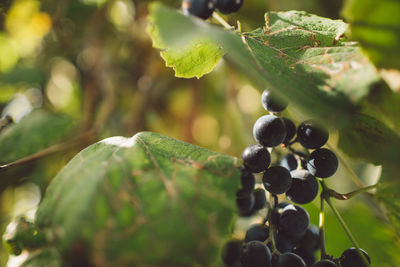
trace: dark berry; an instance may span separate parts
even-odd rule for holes
[[[311,253],[315,251],[319,248],[319,229],[316,225],[310,224],[306,231],[302,237],[297,243],[297,247],[303,249],[301,250],[306,250],[311,252]]]
[[[279,221],[280,213],[281,215],[282,211],[286,206],[291,205],[290,203],[286,202],[280,202],[275,208],[272,212],[271,215],[271,223],[275,225],[278,225]]]
[[[240,260],[243,266],[246,267],[270,267],[272,266],[271,262],[272,256],[270,250],[263,242],[257,241],[250,241],[244,246]]]
[[[338,160],[336,156],[331,150],[325,148],[321,148],[312,152],[309,158],[307,168],[310,172],[314,176],[322,178],[326,178],[332,176],[336,171],[338,167]]]
[[[223,246],[221,254],[222,263],[223,262],[225,266],[232,266],[236,264],[236,263],[240,263],[240,259],[241,251],[243,247],[243,242],[240,240],[230,240]]]
[[[338,267],[338,265],[332,261],[330,260],[325,260],[327,259],[316,262],[313,266],[312,264],[312,267]],[[356,267],[355,265],[354,267]]]
[[[283,117],[281,118],[285,125],[286,129],[286,136],[283,142],[283,143],[287,143],[291,140],[292,140],[296,133],[296,127],[294,123],[289,119],[285,117]]]
[[[292,252],[293,247],[293,243],[290,240],[286,235],[280,232],[277,232],[279,233],[275,235],[275,245],[277,249],[280,253],[291,252]]]
[[[246,232],[245,239],[243,240],[247,243],[251,241],[255,241],[255,240],[263,242],[269,237],[269,228],[265,225],[259,224],[258,224],[251,226]]]
[[[239,10],[243,3],[243,0],[217,0],[216,3],[216,7],[218,10],[219,11],[224,14],[228,14],[233,13]]]
[[[318,194],[319,187],[317,179],[306,170],[295,170],[290,173],[292,177],[292,184],[290,189],[286,193],[286,195],[289,200],[299,204],[305,204],[311,202]]]
[[[282,158],[280,162],[280,166],[284,167],[285,168],[290,171],[297,169],[298,166],[296,157],[292,154],[287,154]]]
[[[286,129],[283,121],[279,118],[273,115],[266,115],[259,118],[254,125],[253,130],[253,135],[256,141],[262,145],[268,147],[273,147],[278,145],[282,143],[285,138],[286,134]]]
[[[317,123],[311,120],[307,120],[309,121],[305,121],[300,124],[297,130],[297,136],[298,140],[304,148],[314,149],[318,148],[322,146],[327,142],[329,135],[328,131],[321,126]]]
[[[274,93],[268,90],[264,90],[261,97],[262,106],[268,111],[273,112],[280,112],[284,110],[287,107],[288,103]]]
[[[255,203],[253,209],[256,210],[254,211],[259,210],[265,207],[267,202],[265,192],[265,190],[261,188],[258,188],[254,190]]]
[[[266,170],[270,164],[271,160],[270,154],[269,153],[267,149],[259,144],[255,144],[249,146],[245,148],[242,154],[243,163],[248,169],[254,173],[258,173]]]
[[[278,263],[278,267],[306,267],[306,265],[302,258],[295,254],[290,252],[287,252],[280,255],[279,254]]]
[[[340,262],[342,266],[343,267],[367,267],[371,264],[371,262],[367,252],[362,249],[360,249],[363,254],[364,254],[366,258],[369,263],[369,265],[366,265],[363,260],[361,256],[355,247],[351,247],[353,248],[346,249],[342,254],[340,258]]]
[[[273,194],[281,194],[286,192],[290,189],[292,181],[292,178],[289,171],[285,168],[281,166],[273,166],[269,168],[268,168],[263,175],[263,184],[265,189]]]
[[[308,266],[306,267],[310,267],[315,263],[316,259],[314,255],[314,252],[309,251],[304,249],[299,248],[295,248],[293,251],[295,254],[300,256],[306,264]]]
[[[280,214],[278,227],[281,232],[282,231],[287,237],[291,239],[291,241],[295,241],[301,238],[306,231],[309,225],[309,215],[307,211],[301,207],[293,205],[289,205],[284,208],[283,209],[281,214]]]
[[[215,5],[214,0],[183,0],[182,5],[182,9],[184,14],[187,15],[191,14],[192,15],[199,17],[203,19],[206,19],[210,17],[215,9]]]
[[[240,189],[238,192],[237,190],[236,199],[237,206],[239,210],[239,215],[244,216],[248,216],[252,214],[253,213],[253,209],[255,202],[255,198],[253,192],[249,192],[243,189]]]
[[[244,191],[250,192],[249,193],[254,191],[255,182],[255,178],[252,172],[246,168],[242,167],[238,168],[241,172],[241,183]]]

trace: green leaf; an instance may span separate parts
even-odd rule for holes
[[[177,49],[187,42],[201,38],[212,40],[227,51],[226,57],[228,61],[232,62],[261,90],[267,87],[289,100],[293,109],[308,117],[317,118],[332,125],[339,126],[351,123],[351,115],[354,111],[355,105],[369,93],[372,84],[380,79],[374,68],[362,54],[354,43],[346,42],[340,39],[347,26],[343,22],[323,18],[300,11],[278,12],[270,12],[266,14],[267,25],[250,33],[236,33],[181,14],[158,3],[152,3],[150,10],[150,16],[163,46]],[[241,37],[245,38],[245,43]]]
[[[383,166],[380,181],[381,185],[377,188],[376,197],[378,200],[385,204],[386,212],[398,234],[400,237],[400,181],[398,177],[400,170],[399,165],[390,165],[388,166]]]
[[[347,0],[343,10],[343,15],[350,24],[350,31],[352,39],[357,40],[369,57],[378,67],[387,68],[393,68],[400,69],[400,1],[392,0]]]
[[[377,165],[387,164],[392,165],[398,164],[398,160],[400,157],[400,139],[397,133],[393,131],[380,121],[372,117],[362,114],[355,115],[353,124],[340,131],[339,140],[339,146],[345,153],[354,158],[358,158],[367,160]]]
[[[175,77],[190,78],[196,77],[199,78],[213,70],[224,54],[224,50],[213,42],[202,38],[191,40],[180,47],[169,47],[164,44],[163,40],[160,36],[159,29],[157,25],[159,22],[159,17],[155,16],[149,16],[150,24],[148,28],[148,32],[153,41],[153,47],[163,50],[160,53],[165,62],[167,67],[171,67],[175,70]],[[154,12],[156,12],[157,6],[152,6]]]
[[[0,163],[4,164],[21,158],[29,155],[46,148],[58,142],[62,141],[65,136],[71,132],[75,125],[72,118],[64,115],[50,113],[43,110],[36,110],[25,116],[22,120],[15,124],[12,124],[3,130],[0,135],[0,154],[1,156]]]
[[[41,230],[56,237],[54,243],[66,260],[74,254],[77,246],[90,259],[108,266],[137,265],[192,266],[190,265],[213,266],[223,239],[230,233],[230,224],[236,212],[235,193],[239,185],[240,172],[236,167],[237,159],[226,155],[220,154],[150,132],[141,132],[131,138],[117,137],[109,138],[90,146],[74,157],[52,181],[37,212],[36,223]]]

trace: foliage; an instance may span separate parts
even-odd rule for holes
[[[325,1],[261,1],[246,2],[238,15],[222,17],[232,24],[239,20],[238,27],[223,29],[215,19],[204,21],[183,15],[173,7],[180,6],[180,1],[169,1],[165,4],[123,0],[89,0],[56,4],[49,1],[15,0],[0,3],[0,106],[5,110],[16,94],[24,94],[31,103],[33,111],[20,120],[13,116],[14,122],[0,126],[0,191],[1,230],[12,218],[23,215],[30,218],[48,238],[45,245],[23,247],[29,255],[23,266],[60,266],[90,261],[100,266],[125,264],[218,265],[217,255],[222,243],[233,231],[235,191],[239,185],[236,156],[252,141],[251,124],[263,113],[259,100],[261,92],[266,86],[291,103],[285,115],[296,121],[313,118],[329,127],[334,136],[328,146],[337,151],[340,161],[338,174],[329,183],[345,193],[355,187],[348,177],[352,177],[358,187],[380,181],[375,191],[345,203],[337,203],[362,247],[372,252],[373,263],[386,267],[400,265],[397,253],[400,218],[398,168],[400,99],[396,82],[399,70],[398,15],[397,1],[346,0],[342,13],[348,24],[338,19],[341,6],[333,0],[328,9]],[[350,244],[337,233],[335,217],[328,212],[326,220],[328,251],[337,256]],[[20,184],[36,183],[45,194],[34,219],[35,209],[17,213],[25,203],[32,202],[34,193],[18,195]],[[313,222],[317,220],[317,203],[307,204]],[[0,248],[0,265],[4,266],[7,258],[4,248]],[[273,154],[273,163],[277,162],[284,148],[277,148]],[[382,166],[382,175],[373,175],[374,165]],[[306,11],[282,11],[292,9],[302,5]],[[134,136],[130,138],[121,137],[103,138],[116,135]],[[41,93],[32,97],[30,88]],[[380,68],[391,68],[389,75]],[[164,66],[173,67],[174,73]]]

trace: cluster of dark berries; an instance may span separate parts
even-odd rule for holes
[[[243,0],[183,0],[182,5],[182,9],[185,15],[189,15],[189,14],[205,19],[209,18],[211,16],[215,9],[224,14],[228,14],[233,13],[239,10],[243,3]]]
[[[289,119],[284,117],[278,117],[279,113],[285,109],[288,104],[266,89],[262,95],[261,101],[263,106],[272,115],[265,115],[259,118],[254,125],[253,136],[258,143],[246,147],[242,153],[243,165],[240,169],[242,188],[236,193],[236,201],[240,216],[251,216],[261,209],[268,207],[268,212],[262,223],[250,226],[246,232],[244,240],[229,240],[222,249],[222,259],[225,266],[262,267],[348,267],[366,267],[359,251],[354,248],[346,249],[340,258],[327,257],[316,262],[314,254],[320,247],[320,233],[317,226],[310,224],[310,216],[304,208],[287,202],[279,202],[277,195],[286,194],[286,198],[292,202],[299,204],[305,204],[311,202],[318,194],[319,189],[318,180],[332,176],[338,168],[338,159],[332,151],[321,147],[327,143],[329,132],[313,120],[304,121],[296,128],[295,124]],[[271,148],[281,145],[290,153],[281,158],[279,166],[271,166],[271,155],[267,148]],[[262,173],[262,186],[256,186],[255,173]],[[299,151],[291,147],[296,143],[300,143],[304,150]],[[272,197],[271,203],[266,200],[267,191]],[[368,260],[369,258],[366,252],[362,250]]]

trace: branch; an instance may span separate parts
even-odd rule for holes
[[[321,196],[328,204],[339,222],[353,245],[357,250],[365,265],[365,266],[369,266],[368,260],[367,259],[365,255],[361,251],[359,246],[357,242],[353,236],[349,228],[336,208],[332,203],[329,194],[325,193],[330,190],[327,186],[324,181],[321,180],[320,182],[323,189]]]
[[[361,193],[377,188],[381,184],[377,183],[376,184],[369,186],[364,187],[348,193],[344,194],[339,193],[332,189],[328,188],[327,188],[325,193],[328,197],[332,197],[337,199],[340,200],[347,200]]]
[[[227,29],[230,30],[234,29],[234,27],[232,26],[221,17],[217,12],[213,12],[212,16],[213,16],[214,19]]]
[[[53,145],[40,151],[20,159],[3,165],[0,165],[0,171],[6,170],[11,168],[17,166],[34,161],[52,154],[63,151],[82,142],[87,139],[89,139],[93,136],[94,136],[96,132],[92,130],[89,131],[74,139],[67,141],[66,142]]]

